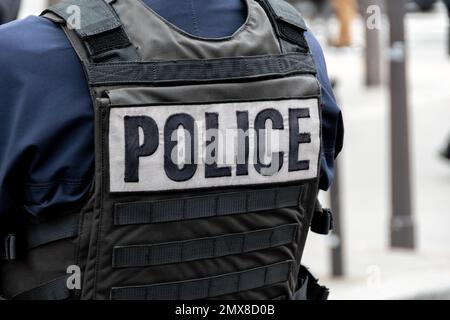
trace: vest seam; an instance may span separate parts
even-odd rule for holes
[[[100,155],[101,175],[101,181],[100,185],[101,191],[99,196],[100,198],[99,219],[98,224],[98,228],[96,238],[96,257],[94,273],[94,289],[93,296],[95,301],[97,294],[97,282],[100,264],[99,262],[101,254],[101,240],[102,224],[104,208],[104,197],[103,193],[105,186],[104,187],[105,179],[104,180],[105,172],[105,168],[104,164],[105,158],[103,153],[105,146],[105,136],[103,133],[101,139]],[[101,118],[99,130],[102,134],[104,127],[103,122],[105,115],[105,110],[100,110],[100,114]],[[96,106],[97,110],[101,107]],[[97,96],[94,92],[94,97]]]
[[[197,14],[196,13],[194,0],[190,0],[191,14],[192,21],[194,32],[195,33],[198,35],[200,32],[199,33],[198,21]]]

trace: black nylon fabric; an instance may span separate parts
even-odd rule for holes
[[[33,249],[21,254],[16,260],[1,264],[0,281],[2,295],[7,299],[29,300],[31,299],[46,300],[65,299],[72,296],[73,292],[70,292],[63,282],[53,285],[53,280],[63,277],[67,278],[66,270],[69,266],[78,265],[76,257],[77,238],[72,239],[56,241]],[[50,282],[50,287],[46,289]]]
[[[79,213],[68,214],[59,216],[49,220],[29,227],[26,233],[26,246],[29,250],[45,244],[55,241],[76,237],[79,231],[79,220],[80,218]]]
[[[82,203],[64,207],[66,212],[59,210],[55,212],[49,212],[44,216],[38,218],[30,215],[25,211],[16,212],[15,219],[11,223],[16,234],[16,251],[17,255],[15,260],[0,263],[0,291],[6,299],[29,300],[54,300],[71,299],[77,294],[73,291],[68,289],[63,278],[67,279],[68,275],[67,271],[70,266],[82,266],[77,257],[79,241],[77,236],[80,230],[81,216],[80,212],[90,209]]]
[[[241,81],[253,79],[263,79],[269,77],[282,77],[290,75],[307,74],[316,75],[316,70],[311,53],[292,53],[290,54],[274,56],[242,57],[202,60],[187,60],[129,63],[110,63],[94,64],[87,66],[87,70],[89,81],[93,86],[105,85],[148,84],[155,84],[179,82],[183,83],[200,82],[210,83],[220,81]]]
[[[118,28],[113,30],[104,32],[104,33],[86,38],[86,42],[92,55],[95,56],[112,50],[117,49],[123,48],[131,45],[131,43],[123,28]]]
[[[79,23],[79,25],[73,26],[76,33],[83,39],[97,35],[101,33],[113,30],[122,26],[121,22],[112,8],[109,4],[102,0],[63,0],[44,11],[43,14],[51,12],[57,15],[67,21],[72,21],[72,23]],[[75,18],[74,14],[79,14],[79,19],[73,19]]]
[[[123,225],[149,223],[161,223],[165,222],[189,220],[194,219],[239,214],[297,206],[301,190],[297,185],[293,187],[283,187],[271,189],[265,189],[254,191],[232,192],[226,192],[216,195],[210,195],[161,201],[147,202],[121,203],[115,204],[115,225]]]
[[[230,274],[221,275],[209,278],[197,279],[186,281],[148,286],[113,288],[111,292],[111,300],[191,300],[209,298],[258,288],[286,281],[288,278],[291,262],[285,262]]]
[[[131,246],[115,247],[113,254],[113,267],[135,267],[176,263],[215,258],[236,254],[240,254],[260,250],[286,245],[294,241],[298,227],[296,224],[273,228],[242,233],[225,235],[225,236],[197,239],[160,244],[149,245]]]
[[[13,300],[65,300],[70,298],[72,294],[68,288],[67,283],[68,276],[62,276],[62,277],[52,280],[44,284],[25,292],[19,294],[14,297],[13,296]]]

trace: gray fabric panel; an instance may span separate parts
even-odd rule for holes
[[[220,39],[207,39],[190,35],[170,23],[156,13],[141,0],[121,0],[113,3],[113,7],[119,16],[132,42],[138,49],[139,56],[145,61],[156,59],[205,59],[238,56],[250,56],[280,53],[280,47],[269,20],[263,9],[254,0],[246,0],[248,7],[248,18],[242,27],[232,36]]]
[[[218,216],[261,211],[296,206],[298,203],[301,190],[300,186],[293,187],[283,187],[271,189],[247,191],[232,193],[228,193],[191,198],[183,198],[148,202],[116,203],[114,215],[116,225],[146,224],[178,221]],[[200,202],[214,202],[215,206],[202,207],[200,211],[195,204]],[[228,201],[229,197],[236,199],[236,202]]]
[[[115,247],[113,251],[113,267],[119,268],[126,267],[136,267],[160,265],[174,263],[179,263],[214,258],[260,250],[286,245],[294,241],[298,227],[297,223],[266,229],[249,232],[232,234],[216,237],[198,239],[151,245],[123,246]]]
[[[207,278],[145,286],[127,287],[116,287],[111,289],[111,300],[189,300],[202,299],[240,292],[263,287],[287,281],[289,274],[292,261],[288,261],[258,268]]]

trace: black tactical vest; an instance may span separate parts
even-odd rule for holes
[[[53,212],[36,219],[21,218],[5,243],[3,255],[10,258],[1,265],[0,280],[3,296],[12,299],[289,299],[298,297],[300,263],[317,196],[321,146],[320,89],[312,56],[304,37],[305,24],[298,12],[283,0],[247,0],[248,16],[244,25],[229,38],[209,39],[192,36],[166,21],[139,0],[66,0],[44,11],[44,16],[61,25],[83,64],[95,111],[95,176],[92,190],[82,205]],[[267,154],[271,140],[276,146]]]

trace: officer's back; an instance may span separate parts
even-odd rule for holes
[[[94,159],[93,150],[93,142],[90,135],[94,130],[91,101],[82,70],[70,44],[56,25],[42,18],[30,18],[24,21],[7,26],[3,30],[15,34],[22,32],[31,25],[35,26],[34,33],[24,32],[20,37],[24,42],[20,45],[15,44],[16,57],[0,54],[0,63],[23,64],[18,73],[14,68],[6,68],[6,73],[13,81],[1,85],[9,90],[4,99],[6,105],[14,105],[14,121],[9,122],[3,129],[6,134],[1,138],[6,140],[0,153],[2,164],[0,172],[2,187],[0,202],[1,212],[5,216],[14,216],[17,208],[22,207],[29,214],[36,216],[46,216],[57,215],[59,210],[72,211],[80,210],[80,203],[84,206],[91,191]],[[241,1],[227,1],[223,2],[209,1],[145,1],[158,13],[189,34],[203,38],[220,38],[232,35],[246,20],[246,4]],[[325,188],[329,185],[332,156],[325,154],[323,184]],[[328,97],[330,113],[323,118],[333,118],[331,127],[337,127],[339,122],[334,101]],[[335,132],[329,137],[333,150],[325,148],[330,154],[334,154],[334,145],[339,149],[340,139],[335,137]],[[320,75],[327,89],[327,79],[320,70],[320,53],[318,63]],[[19,74],[26,69],[27,73]],[[5,113],[11,110],[0,110]],[[31,130],[23,130],[27,126]],[[32,104],[37,107],[31,109]]]

